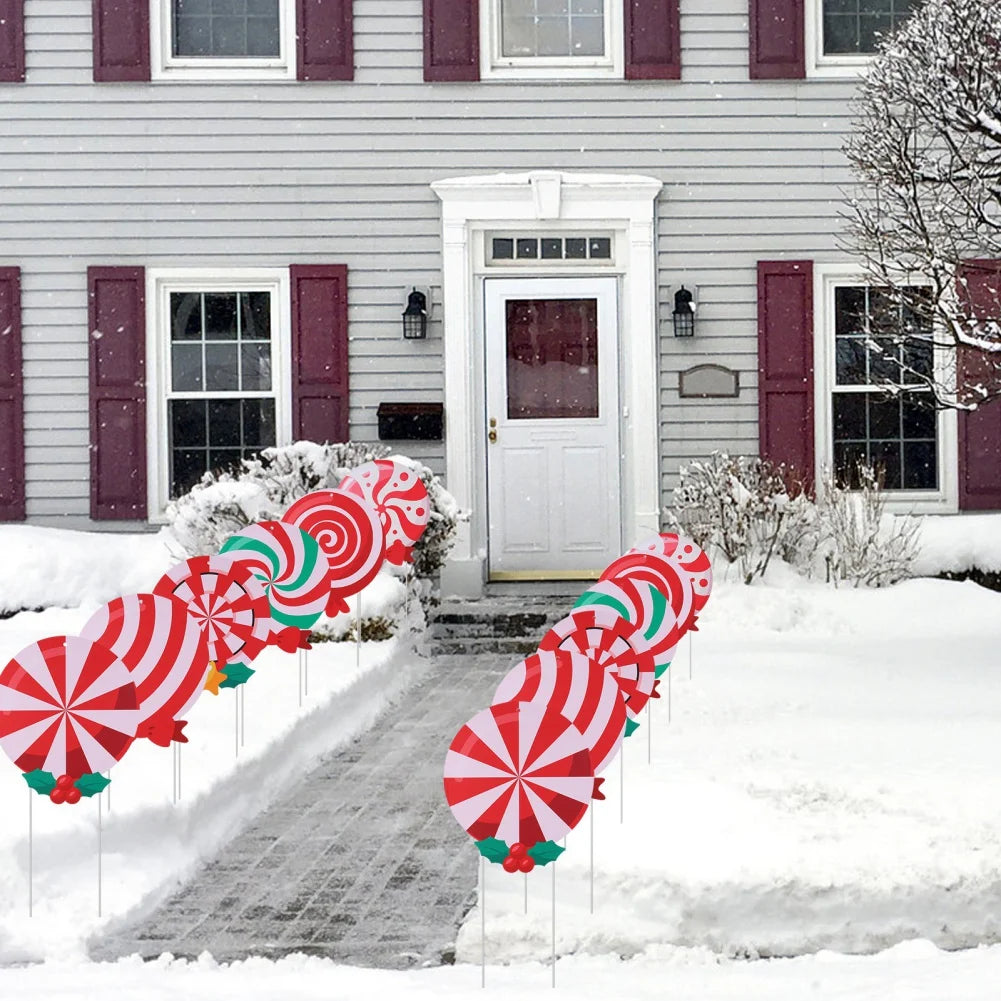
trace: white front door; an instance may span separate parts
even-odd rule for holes
[[[484,281],[489,570],[491,578],[584,578],[596,575],[620,553],[620,479],[619,475],[617,279],[607,278],[490,278]]]

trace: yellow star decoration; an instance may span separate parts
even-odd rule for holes
[[[211,669],[205,684],[205,689],[214,695],[218,695],[220,684],[227,679],[227,675],[218,671],[214,662],[211,662]]]

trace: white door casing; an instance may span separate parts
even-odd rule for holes
[[[596,576],[620,551],[617,284],[615,277],[581,278],[486,278],[484,285],[485,374],[486,391],[489,577],[495,579],[539,576],[572,578]],[[557,343],[546,323],[554,318],[579,338]],[[515,319],[519,314],[531,316],[542,310],[547,316],[535,325],[519,326]],[[521,343],[531,327],[535,344]]]
[[[482,304],[485,234],[491,231],[532,228],[553,232],[595,228],[615,234],[617,248],[613,272],[619,276],[620,374],[621,517],[623,543],[628,546],[659,529],[661,488],[660,484],[656,276],[654,230],[655,201],[663,185],[655,178],[641,175],[540,171],[528,173],[445,178],[431,185],[442,204],[442,301],[445,423],[445,484],[460,508],[470,512],[470,520],[460,523],[456,541],[441,574],[443,595],[479,596],[486,578],[488,542]]]

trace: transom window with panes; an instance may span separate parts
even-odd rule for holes
[[[289,55],[288,47],[294,33],[289,24],[294,5],[293,0],[152,0],[159,10],[153,22],[154,49],[159,55],[159,71],[164,75],[183,77],[213,75],[240,77],[291,76],[293,61]]]
[[[481,5],[482,33],[488,57],[484,62],[484,75],[534,75],[541,71],[561,76],[621,76],[621,59],[615,54],[621,50],[622,39],[621,0],[485,0]]]
[[[262,270],[261,277],[195,278],[186,280],[178,273],[153,273],[150,293],[155,313],[147,355],[150,366],[150,435],[152,497],[161,509],[166,500],[187,491],[208,471],[225,468],[287,438],[287,331],[288,290],[286,278]]]
[[[934,355],[930,326],[913,308],[893,302],[882,289],[859,284],[840,284],[833,287],[834,360],[831,393],[832,461],[838,481],[857,487],[857,465],[861,461],[875,468],[887,491],[939,491],[939,421],[923,379],[933,377]],[[926,294],[919,288],[911,290],[915,298]],[[886,391],[889,383],[901,388],[892,393]]]

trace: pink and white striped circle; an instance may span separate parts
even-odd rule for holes
[[[458,731],[447,752],[444,769],[444,795],[458,823],[477,841],[490,837],[527,846],[560,839],[582,819],[593,794],[594,774],[585,738],[572,723],[556,711],[540,703],[523,702],[495,705],[478,713]]]
[[[341,490],[324,490],[312,492],[294,502],[282,516],[282,520],[303,530],[316,540],[330,567],[330,590],[333,602],[328,608],[328,613],[346,609],[343,599],[360,591],[375,578],[384,559],[385,541],[382,523],[373,505]]]
[[[412,562],[414,546],[423,533],[430,519],[430,501],[425,485],[414,469],[401,462],[389,459],[379,459],[357,466],[340,483],[339,490],[352,494],[370,503],[378,512],[384,529],[387,561],[396,565]]]
[[[681,635],[693,627],[695,618],[694,593],[691,575],[667,558],[648,551],[640,552],[631,549],[607,566],[599,580],[613,580],[621,578],[632,578],[650,583],[665,595],[679,624]]]
[[[197,556],[171,567],[152,590],[154,594],[175,598],[183,603],[205,637],[210,659],[220,667],[238,652],[252,660],[266,647],[272,626],[270,607],[266,593],[252,571],[224,557]]]
[[[21,650],[0,673],[0,747],[23,772],[41,769],[58,777],[66,774],[76,779],[86,774],[105,771],[122,758],[135,737],[140,716],[135,686],[128,668],[107,648],[80,636],[57,636],[44,639]]]
[[[619,750],[624,734],[627,713],[620,688],[611,674],[594,661],[579,653],[559,649],[534,653],[514,666],[498,686],[493,699],[494,705],[509,702],[540,702],[561,713],[583,734],[596,775],[601,774]]]
[[[210,669],[208,644],[202,631],[183,603],[176,599],[153,594],[135,594],[116,598],[102,607],[90,618],[81,631],[82,636],[110,649],[129,669],[136,688],[139,707],[139,736],[148,736],[151,728],[167,724],[168,731],[173,732],[172,722],[183,717],[201,694]]]
[[[662,533],[648,539],[629,550],[629,553],[648,553],[661,556],[678,567],[683,572],[689,574],[692,587],[694,613],[699,612],[707,602],[711,593],[713,580],[711,563],[706,553],[690,538],[672,533]]]
[[[580,654],[592,660],[613,677],[620,689],[628,717],[636,720],[649,699],[656,691],[655,661],[640,630],[607,605],[579,607],[553,626],[539,644],[540,651],[560,649]]]

